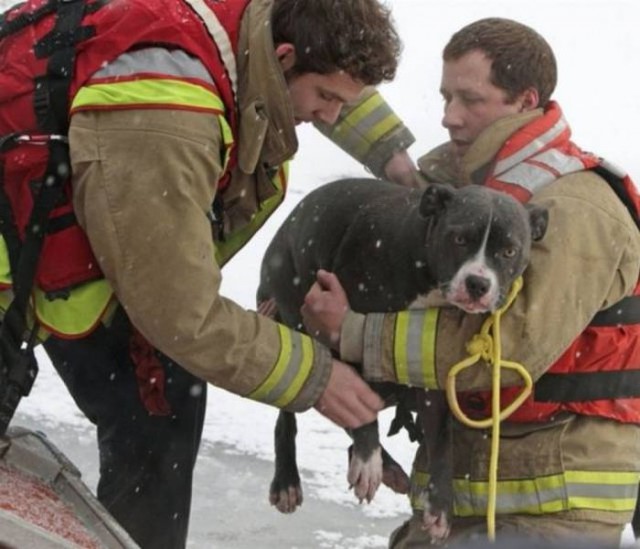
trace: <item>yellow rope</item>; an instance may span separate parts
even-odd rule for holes
[[[470,427],[480,429],[491,427],[491,449],[489,469],[489,484],[487,514],[488,539],[495,540],[495,524],[500,427],[500,423],[511,415],[531,394],[533,382],[529,373],[521,364],[501,359],[501,350],[500,320],[502,315],[510,306],[524,284],[521,276],[514,283],[504,306],[494,312],[483,324],[480,333],[475,335],[467,344],[467,351],[470,356],[453,366],[448,375],[446,388],[447,400],[454,416],[462,423]],[[472,420],[460,409],[456,392],[456,376],[462,371],[474,365],[482,359],[492,365],[492,388],[491,417],[483,420]],[[503,410],[500,409],[500,383],[501,367],[517,371],[524,381],[524,387],[515,400]]]

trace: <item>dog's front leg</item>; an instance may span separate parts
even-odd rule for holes
[[[350,460],[348,476],[349,483],[361,503],[364,499],[370,503],[383,479],[383,468],[381,448],[379,438],[378,421],[371,423],[350,431],[354,443],[350,451]]]
[[[297,467],[295,437],[297,433],[296,416],[290,412],[280,411],[275,428],[275,473],[270,488],[269,500],[281,513],[292,513],[303,503],[303,497],[299,473]]]

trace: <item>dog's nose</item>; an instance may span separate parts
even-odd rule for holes
[[[481,276],[475,275],[468,275],[465,281],[465,285],[468,293],[472,299],[478,299],[484,296],[489,290],[491,285],[491,281],[487,278]]]

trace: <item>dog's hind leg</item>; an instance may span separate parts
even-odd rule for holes
[[[292,513],[303,503],[303,497],[299,473],[297,468],[295,439],[297,430],[295,414],[280,410],[275,429],[275,472],[270,488],[269,500],[281,513]]]
[[[453,502],[451,432],[451,417],[445,395],[443,391],[432,391],[424,394],[423,398],[418,401],[418,416],[421,422],[429,461],[429,483],[421,497],[424,503],[423,522],[423,528],[430,537],[432,544],[442,544],[447,538],[450,531],[450,519]]]
[[[350,449],[350,461],[348,475],[348,480],[360,502],[364,500],[370,503],[382,481],[383,471],[382,453],[379,438],[378,421],[371,423],[349,431],[353,439],[353,445]]]
[[[409,477],[400,464],[381,446],[383,469],[383,474],[382,483],[396,493],[403,494],[409,493],[410,483]]]

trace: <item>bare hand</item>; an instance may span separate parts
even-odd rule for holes
[[[277,308],[276,301],[273,297],[259,303],[257,307],[257,312],[262,315],[275,320],[277,313]]]
[[[384,407],[384,402],[357,373],[353,368],[344,363],[332,360],[332,371],[327,386],[314,407],[323,415],[343,428],[356,428],[376,420],[377,414]]]
[[[301,311],[303,320],[307,333],[335,349],[339,348],[341,326],[349,309],[349,303],[345,292],[336,275],[322,269],[317,272],[317,280],[306,295]]]
[[[405,149],[395,153],[384,166],[384,171],[385,177],[390,181],[411,188],[418,188],[420,184],[418,173],[414,163]]]

